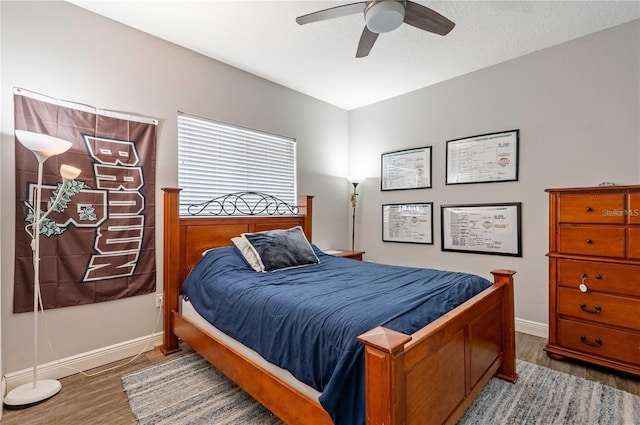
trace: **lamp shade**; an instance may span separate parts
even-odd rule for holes
[[[19,142],[28,149],[32,151],[39,161],[43,162],[50,157],[56,155],[66,152],[72,146],[71,142],[40,133],[36,133],[23,130],[16,130],[15,134]]]
[[[63,177],[64,181],[73,180],[79,176],[81,172],[81,170],[75,167],[66,164],[62,164],[60,170],[60,175]]]
[[[360,176],[351,175],[347,176],[348,181],[353,184],[357,184],[356,185],[360,183],[364,180],[364,177]]]

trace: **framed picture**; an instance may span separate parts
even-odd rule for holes
[[[384,153],[382,154],[381,163],[381,190],[385,191],[390,190],[415,189],[432,188],[432,163],[431,146]]]
[[[433,244],[433,219],[432,215],[433,203],[388,204],[382,205],[382,216],[383,220],[382,239],[385,242],[395,242],[425,244]]]
[[[485,254],[491,254],[521,257],[521,203],[500,203],[496,204],[458,205],[441,205],[441,250]]]
[[[459,184],[518,181],[518,157],[519,129],[504,132],[481,135],[460,139],[446,141],[446,185]]]

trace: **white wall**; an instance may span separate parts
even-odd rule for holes
[[[547,49],[383,102],[350,112],[350,167],[359,173],[373,177],[362,183],[358,226],[368,229],[381,229],[381,204],[434,201],[434,246],[382,243],[380,231],[359,231],[356,246],[367,251],[367,258],[375,261],[473,272],[488,277],[490,269],[505,268],[516,270],[516,318],[548,325],[547,260],[545,256],[548,245],[548,203],[545,188],[591,186],[606,181],[622,184],[638,184],[640,176],[640,97],[639,80],[640,22],[630,23]],[[523,258],[446,252],[440,251],[440,204],[522,202]],[[511,182],[445,186],[445,140],[520,128],[520,162],[518,182]],[[387,151],[433,145],[433,189],[380,192],[380,154]]]
[[[348,115],[345,111],[120,24],[64,2],[2,2],[1,27],[2,82],[1,89],[2,120],[1,125],[1,213],[4,225],[1,244],[2,312],[2,341],[4,372],[9,373],[32,366],[31,314],[12,314],[15,204],[13,113],[12,87],[19,87],[57,98],[102,108],[129,112],[159,119],[157,181],[157,188],[177,185],[176,115],[178,110],[296,138],[298,145],[298,193],[315,195],[314,242],[324,248],[339,248],[349,244],[348,219],[349,214],[347,172]],[[65,358],[142,337],[151,333],[159,310],[155,308],[155,295],[144,295],[116,301],[51,310],[47,312],[52,341],[60,357]],[[162,228],[156,228],[158,288],[162,289]],[[40,341],[41,362],[53,361],[55,357],[49,352],[43,330]],[[161,193],[157,192],[157,224],[162,222]]]

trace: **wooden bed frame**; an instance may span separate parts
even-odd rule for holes
[[[357,337],[365,346],[366,413],[368,425],[433,424],[455,424],[493,375],[511,382],[516,382],[513,292],[513,270],[493,270],[494,285],[410,336],[379,327]],[[205,249],[231,245],[230,239],[242,233],[301,226],[311,242],[312,197],[301,197],[299,216],[199,217],[179,217],[179,188],[164,188],[164,331],[162,352],[167,354],[179,351],[178,337],[287,424],[313,425],[332,424],[331,419],[317,400],[311,399],[197,326],[179,313],[179,299],[182,283]]]

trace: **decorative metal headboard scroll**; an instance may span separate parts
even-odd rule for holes
[[[259,192],[237,192],[232,194],[223,195],[201,203],[189,205],[187,209],[188,214],[194,216],[207,214],[216,216],[247,215],[295,215],[299,213],[299,207],[289,204],[282,200],[274,196]]]

